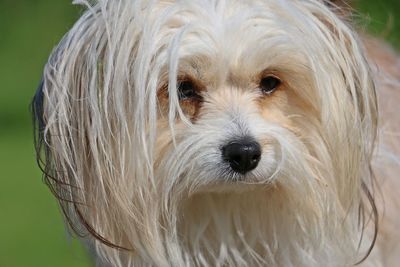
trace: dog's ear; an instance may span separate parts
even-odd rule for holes
[[[157,227],[152,216],[150,205],[155,204],[152,188],[152,166],[151,145],[148,141],[149,135],[144,129],[154,132],[157,107],[152,104],[156,97],[156,91],[147,88],[157,86],[155,71],[151,71],[152,57],[135,57],[139,48],[147,51],[147,38],[140,38],[143,28],[135,26],[142,23],[142,1],[123,1],[125,6],[109,3],[113,1],[74,1],[85,5],[91,2],[97,3],[87,9],[73,27],[64,37],[50,56],[43,73],[43,81],[33,101],[32,108],[38,130],[37,143],[38,156],[42,156],[41,164],[44,180],[58,200],[66,219],[74,232],[80,236],[88,235],[99,244],[104,244],[109,247],[127,250],[135,249],[131,241],[123,238],[125,236],[145,235],[147,231],[137,232],[117,226],[130,224],[132,218],[138,218],[136,223]],[[143,240],[148,237],[133,238]],[[149,83],[152,78],[155,82]]]
[[[105,31],[105,23],[99,18],[97,9],[90,9],[80,19],[58,45],[50,57],[45,67],[42,80],[31,103],[31,109],[35,131],[35,145],[38,164],[43,174],[43,179],[59,202],[62,211],[70,229],[80,237],[89,234],[107,246],[120,249],[127,249],[120,241],[109,238],[110,234],[103,231],[103,225],[97,226],[93,210],[104,210],[102,199],[92,192],[100,192],[96,186],[100,180],[105,171],[113,174],[113,161],[109,158],[115,148],[118,142],[113,139],[118,133],[116,123],[111,116],[107,117],[103,113],[115,114],[116,104],[105,106],[114,99],[118,88],[122,91],[123,87],[103,85],[104,80],[113,81],[112,72],[104,78],[106,59],[105,53],[109,52],[108,40]],[[105,92],[103,87],[115,89]],[[108,185],[105,181],[104,190],[108,190]],[[108,121],[103,120],[104,116]]]
[[[375,182],[371,164],[377,133],[377,124],[378,112],[375,85],[365,53],[361,39],[352,28],[351,17],[351,1],[339,0],[329,0],[325,1],[330,11],[326,12],[326,8],[314,10],[313,14],[317,19],[319,28],[322,34],[323,46],[327,48],[325,54],[320,56],[329,60],[329,65],[335,69],[330,75],[337,74],[331,86],[332,91],[335,97],[330,99],[329,102],[335,102],[335,107],[343,110],[337,118],[329,121],[327,128],[338,129],[347,136],[338,137],[345,145],[342,151],[347,150],[349,156],[342,156],[347,153],[341,153],[337,161],[342,167],[347,176],[337,177],[339,188],[345,188],[339,193],[341,199],[345,199],[346,195],[361,194],[359,221],[362,226],[361,233],[366,227],[367,222],[365,218],[373,218],[371,223],[375,229],[373,238],[370,246],[361,262],[367,258],[373,248],[377,234],[378,216],[373,194]],[[350,194],[348,189],[352,187],[357,191]],[[353,162],[355,166],[350,166],[348,162]],[[354,205],[349,202],[343,205]],[[327,102],[321,106],[329,106]],[[357,170],[351,176],[352,170]],[[347,184],[351,180],[353,184]]]

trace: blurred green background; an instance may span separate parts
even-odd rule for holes
[[[60,213],[55,200],[42,182],[40,173],[36,165],[33,146],[30,115],[28,109],[30,101],[40,80],[42,69],[51,50],[82,12],[81,8],[71,5],[70,0],[0,0],[0,164],[1,168],[0,185],[0,267],[76,267],[91,266],[90,260],[78,242],[69,238],[63,225]],[[373,34],[386,39],[400,49],[400,0],[359,0],[356,4],[358,12],[358,26],[367,29]]]

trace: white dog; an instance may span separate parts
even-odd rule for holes
[[[395,193],[399,186],[396,150],[400,147],[396,136],[400,125],[394,116],[399,100],[399,60],[385,45],[373,40],[362,40],[340,16],[343,12],[325,0],[80,0],[74,2],[88,6],[87,10],[56,48],[45,67],[42,84],[34,99],[33,106],[36,119],[38,155],[48,184],[58,199],[69,225],[94,252],[99,266],[345,266],[396,266],[400,261],[398,204]],[[378,119],[376,88],[383,105]],[[379,187],[385,197],[385,214],[379,195]]]

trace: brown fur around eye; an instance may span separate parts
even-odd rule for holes
[[[178,96],[181,108],[183,112],[190,120],[194,121],[197,117],[203,101],[203,98],[201,94],[205,89],[205,86],[199,81],[189,76],[182,76],[178,77],[177,84]],[[165,84],[159,88],[157,95],[158,99],[159,109],[162,114],[166,114],[169,109],[169,99],[168,84]],[[193,88],[194,92],[189,96],[181,96],[179,91],[179,87],[181,83],[190,84]]]

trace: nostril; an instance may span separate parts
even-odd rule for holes
[[[244,174],[256,168],[261,158],[261,147],[258,142],[256,142],[249,138],[243,138],[243,139],[231,142],[222,148],[222,152],[224,160],[230,163],[230,167],[236,172]]]

